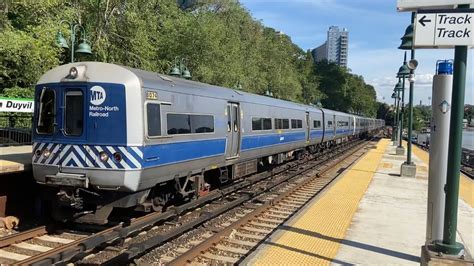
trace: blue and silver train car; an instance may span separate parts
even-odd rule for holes
[[[290,102],[116,65],[96,62],[82,62],[60,66],[44,74],[36,85],[33,142],[33,170],[36,181],[56,190],[59,216],[72,213],[84,222],[105,223],[113,207],[126,208],[135,207],[144,210],[160,210],[171,202],[205,194],[215,186],[256,172],[259,166],[276,164],[335,144],[375,129],[375,124],[371,125],[363,118],[343,113]]]

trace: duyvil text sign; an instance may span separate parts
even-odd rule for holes
[[[416,14],[415,23],[414,44],[415,48],[451,48],[455,46],[474,46],[474,9],[458,9],[454,10],[442,10],[436,11],[430,10],[424,11],[420,11]]]
[[[26,99],[12,98],[8,98],[0,97],[0,112],[16,112],[29,113],[33,113],[34,109],[34,103],[33,99]]]
[[[463,4],[469,4],[474,5],[474,0],[397,0],[397,10],[400,11],[415,11],[419,9],[436,8],[454,8],[458,5]]]

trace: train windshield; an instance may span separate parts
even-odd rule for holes
[[[39,101],[40,105],[39,106],[39,110],[37,128],[37,132],[40,134],[51,134],[54,132],[55,120],[55,93],[53,89],[43,88],[41,92]]]
[[[73,90],[66,93],[65,102],[65,134],[71,136],[78,136],[82,135],[83,129],[83,113],[84,99],[82,91],[77,91]]]

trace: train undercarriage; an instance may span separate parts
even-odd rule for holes
[[[58,189],[46,188],[48,197],[46,197],[52,212],[53,219],[60,221],[73,221],[78,223],[95,224],[107,224],[109,217],[114,209],[118,209],[142,212],[163,212],[170,208],[205,196],[214,190],[224,188],[229,185],[240,181],[253,174],[267,170],[292,160],[302,160],[312,156],[316,157],[323,152],[351,141],[360,137],[346,137],[346,138],[329,141],[321,144],[309,146],[305,148],[267,156],[260,158],[188,175],[183,177],[176,177],[172,180],[158,184],[152,188],[132,193],[86,189],[68,186],[63,186]]]

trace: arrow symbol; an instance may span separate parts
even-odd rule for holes
[[[424,15],[419,21],[419,22],[422,26],[426,26],[426,24],[424,23],[431,22],[431,21],[430,19],[426,19],[426,15]]]

